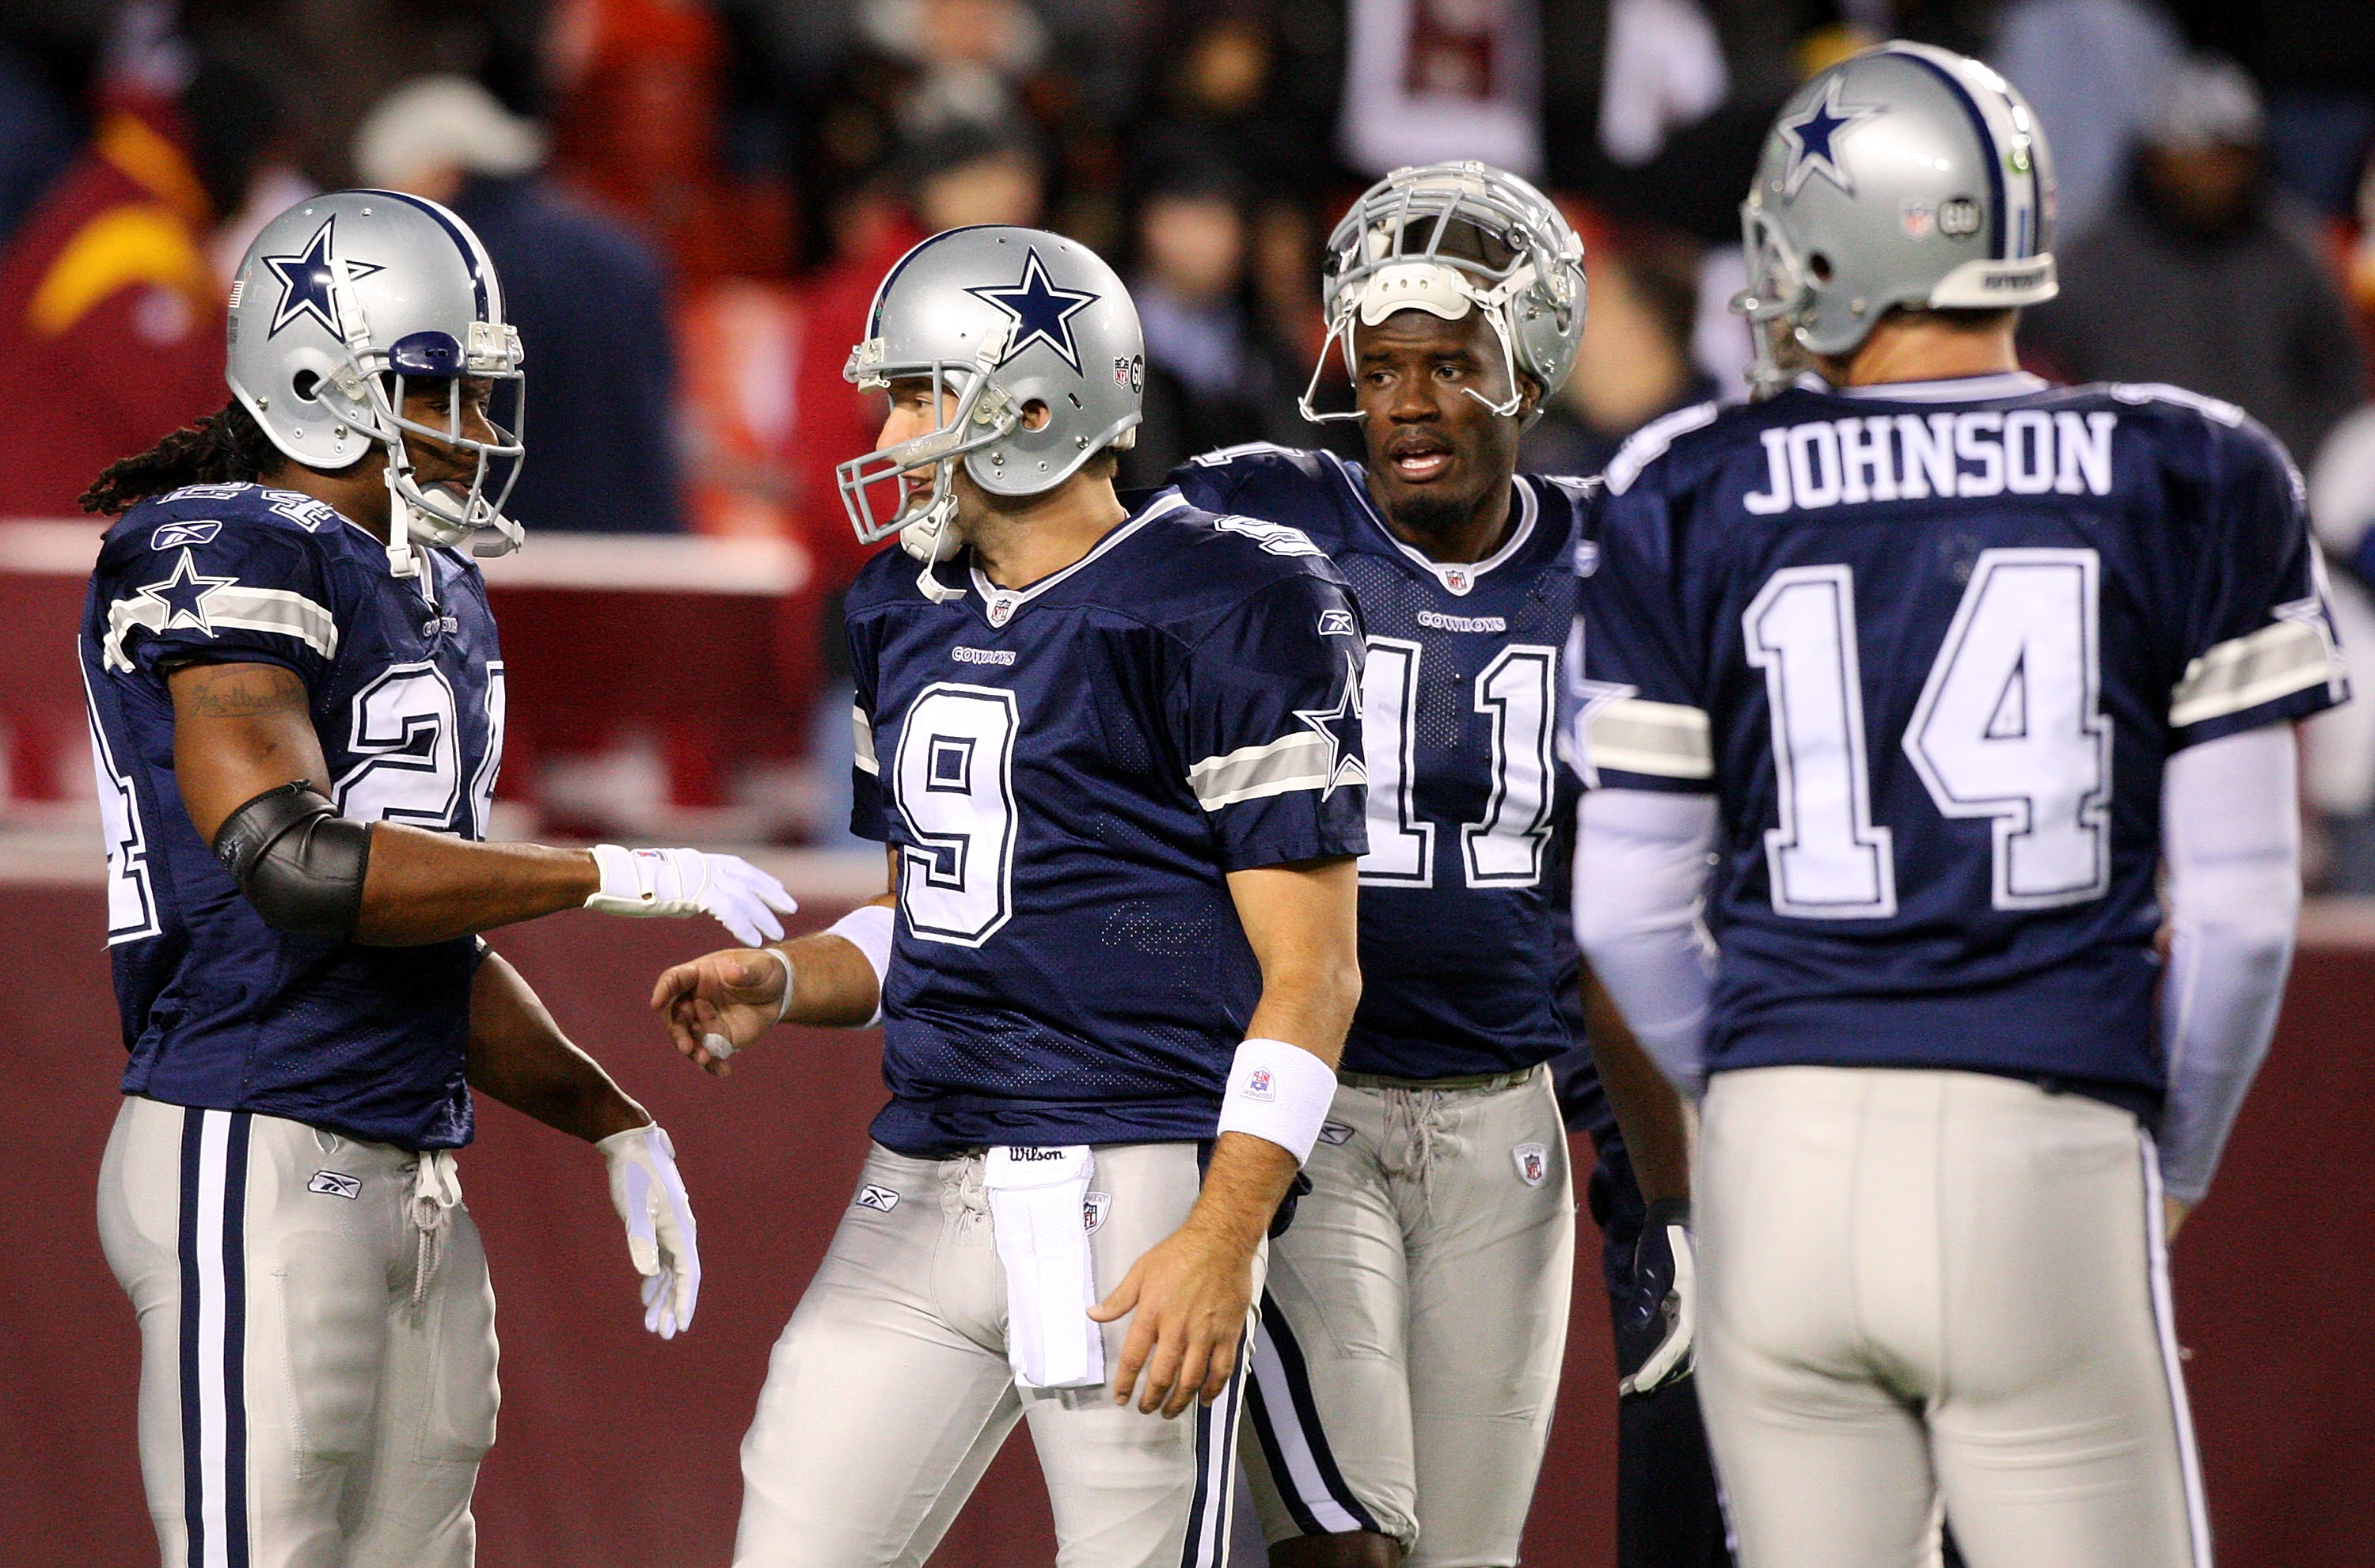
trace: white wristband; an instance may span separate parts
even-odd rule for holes
[[[1279,1040],[1249,1037],[1235,1051],[1215,1134],[1235,1131],[1263,1138],[1291,1151],[1300,1164],[1306,1161],[1333,1102],[1338,1085],[1334,1070],[1310,1051]]]
[[[872,1016],[863,1027],[872,1027],[881,1022],[881,996],[886,983],[895,933],[895,915],[892,906],[867,903],[851,912],[827,929],[830,934],[838,936],[854,945],[864,955],[874,971],[878,983],[878,1005]]]
[[[759,950],[779,961],[784,972],[784,984],[775,1021],[780,1024],[787,1013],[795,988],[795,970],[788,954],[779,948],[771,945],[761,947]]]

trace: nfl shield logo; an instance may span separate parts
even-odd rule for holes
[[[1083,1213],[1084,1233],[1093,1234],[1101,1227],[1110,1208],[1111,1200],[1110,1195],[1098,1192],[1088,1192],[1083,1197]]]
[[[1446,587],[1454,594],[1463,595],[1469,593],[1472,586],[1472,575],[1463,568],[1453,567],[1445,569],[1442,572],[1442,580]]]
[[[1529,1142],[1514,1146],[1511,1152],[1519,1178],[1530,1188],[1539,1188],[1548,1177],[1548,1146],[1538,1142]]]
[[[1002,626],[1010,617],[1012,610],[1012,601],[998,598],[988,607],[988,619],[993,626]]]

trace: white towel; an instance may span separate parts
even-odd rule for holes
[[[1054,1148],[996,1147],[988,1151],[985,1179],[997,1249],[1006,1274],[1009,1303],[1008,1352],[1018,1388],[1079,1388],[1101,1385],[1105,1376],[1102,1328],[1086,1315],[1097,1297],[1084,1208],[1094,1160],[1088,1145]]]

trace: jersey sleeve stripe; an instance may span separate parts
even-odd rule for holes
[[[2191,662],[2184,676],[2173,690],[2168,722],[2179,729],[2231,714],[2334,678],[2334,663],[2322,627],[2288,619],[2215,646]]]
[[[854,759],[856,767],[868,774],[880,777],[880,770],[870,722],[863,708],[853,703],[851,712],[854,743]]]
[[[165,632],[174,621],[197,625],[209,635],[222,628],[283,634],[301,642],[325,658],[336,657],[339,633],[330,610],[304,595],[287,590],[247,587],[234,584],[213,589],[203,599],[203,621],[159,598],[143,594],[112,602],[109,610],[109,630],[102,645],[103,667],[129,671],[134,667],[123,646],[133,630]]]
[[[1713,768],[1708,715],[1696,707],[1623,697],[1600,705],[1589,716],[1588,740],[1589,760],[1593,768],[1688,780],[1712,779]]]
[[[1306,789],[1325,791],[1329,784],[1336,749],[1327,737],[1304,731],[1199,761],[1188,768],[1188,782],[1202,808],[1211,813],[1232,804]]]

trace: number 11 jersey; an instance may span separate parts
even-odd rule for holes
[[[2165,763],[2184,747],[2317,712],[2347,698],[2297,475],[2275,442],[2232,407],[2159,386],[2051,389],[2032,376],[2007,375],[1833,391],[1812,379],[1749,408],[1687,410],[1648,427],[1618,454],[1582,584],[1578,749],[1596,786],[1709,792],[1721,801],[1707,916],[1722,949],[1706,1056],[1710,1070],[1792,1064],[1956,1067],[2051,1079],[2149,1113],[2166,1088],[2155,1015],[2161,787]]]

